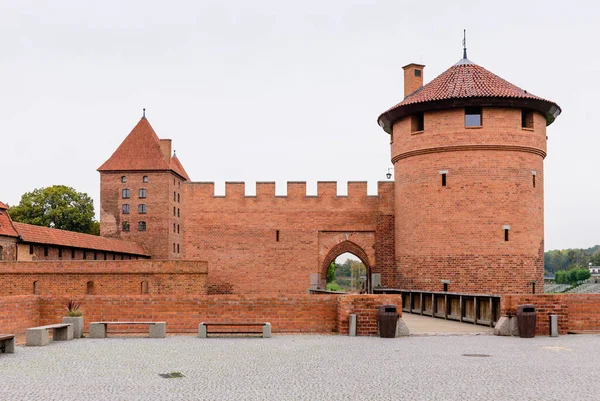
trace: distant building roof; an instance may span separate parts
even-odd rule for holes
[[[166,158],[161,149],[160,140],[145,116],[138,123],[107,161],[98,168],[98,171],[159,171],[170,170],[174,172],[189,181],[188,176],[180,162],[176,157],[170,157]]]
[[[11,219],[7,212],[8,206],[0,201],[0,236],[5,236],[18,237],[18,234],[14,227]]]
[[[555,103],[532,94],[522,89],[469,60],[464,58],[428,83],[405,97],[402,101],[379,116],[378,122],[388,133],[395,121],[407,115],[427,110],[475,105],[486,99],[485,105],[507,106],[529,108],[541,112],[546,116],[547,124],[551,124],[561,111],[560,107]]]
[[[45,227],[22,223],[14,222],[13,225],[17,232],[21,237],[23,242],[60,246],[94,250],[145,256],[151,255],[144,249],[142,245],[132,242],[86,234]]]

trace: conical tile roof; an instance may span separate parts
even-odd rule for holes
[[[388,110],[379,117],[378,122],[387,132],[396,120],[412,113],[449,107],[461,107],[480,104],[530,108],[545,114],[549,125],[560,113],[560,107],[555,103],[532,94],[522,89],[467,59],[462,59],[430,82],[407,96],[399,103]]]

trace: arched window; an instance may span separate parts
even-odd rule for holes
[[[86,285],[86,294],[89,295],[93,295],[94,293],[94,282],[92,281],[88,281]]]
[[[149,292],[149,290],[148,281],[145,280],[141,282],[141,294],[148,294]]]

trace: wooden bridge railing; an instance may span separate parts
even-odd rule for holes
[[[402,294],[402,311],[404,312],[463,322],[488,326],[493,327],[498,320],[500,312],[500,296],[496,295],[422,291],[385,288],[375,288],[373,293],[386,294]]]

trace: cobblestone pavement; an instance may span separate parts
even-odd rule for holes
[[[0,354],[0,400],[299,400],[595,400],[599,399],[600,368],[600,335],[562,336],[558,338],[539,337],[532,339],[469,335],[461,336],[433,336],[386,339],[363,337],[304,335],[277,335],[272,338],[217,338],[201,339],[191,336],[170,336],[164,339],[134,338],[85,339],[53,343],[44,347],[17,347],[15,354]],[[183,378],[162,378],[159,373],[183,373]],[[488,355],[484,356],[463,356],[463,354]]]

